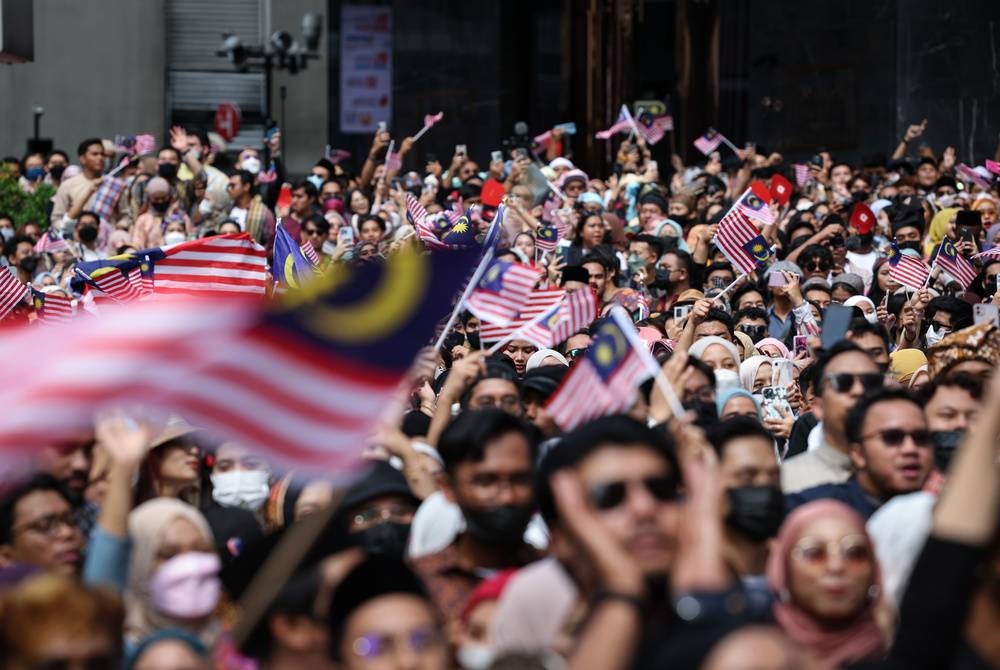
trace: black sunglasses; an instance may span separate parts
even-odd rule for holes
[[[833,373],[826,376],[832,390],[838,393],[847,393],[853,388],[856,380],[860,382],[865,392],[878,388],[884,385],[884,378],[882,374],[876,373],[854,374],[856,373]]]
[[[588,490],[588,498],[593,506],[600,510],[608,510],[618,507],[625,499],[629,483],[624,481],[615,481],[595,485]],[[650,494],[659,501],[667,502],[677,500],[679,496],[676,479],[666,476],[644,478],[641,482]]]
[[[906,437],[911,437],[916,447],[927,447],[931,446],[932,442],[931,432],[926,429],[917,429],[912,431],[908,431],[901,429],[884,429],[886,430],[876,431],[870,434],[861,436],[863,440],[878,436],[886,446],[897,447],[902,445]]]

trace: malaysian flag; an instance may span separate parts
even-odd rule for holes
[[[273,260],[271,271],[275,282],[285,287],[298,288],[316,276],[315,265],[310,262],[303,253],[301,248],[287,231],[280,221],[276,226],[273,250]]]
[[[126,187],[125,181],[119,178],[106,176],[93,196],[93,202],[92,209],[102,220],[111,221],[114,214],[119,200]]]
[[[803,188],[809,184],[813,179],[811,170],[807,164],[795,163],[793,167],[796,183],[799,188]]]
[[[595,138],[606,140],[618,133],[634,130],[634,122],[626,104],[622,104],[618,117],[614,124],[608,129],[595,133]]]
[[[303,254],[314,267],[319,265],[321,259],[314,246],[309,242],[302,244],[300,248]]]
[[[964,180],[975,184],[988,191],[991,187],[990,182],[972,168],[962,162],[956,166],[956,173]]]
[[[135,136],[133,148],[134,147],[135,154],[140,156],[148,154],[152,154],[155,150],[156,145],[155,138],[152,134],[140,134]]]
[[[526,265],[496,259],[487,269],[466,302],[466,308],[482,321],[489,321],[498,325],[507,325],[519,315],[538,279],[538,273]]]
[[[189,241],[173,245],[139,251],[136,255],[151,264],[157,293],[238,293],[264,295],[267,287],[267,256],[266,249],[253,241],[247,233],[232,233]]]
[[[32,301],[39,322],[45,325],[56,325],[68,323],[74,316],[73,302],[72,298],[52,293],[46,293],[31,287]]]
[[[78,264],[74,272],[80,277],[116,302],[123,303],[131,302],[142,295],[140,279],[140,261],[129,254],[104,260]]]
[[[754,180],[737,202],[737,207],[747,216],[762,225],[770,225],[774,223],[774,215],[768,204],[771,199],[771,195],[766,185],[758,180]]]
[[[740,207],[733,207],[721,220],[713,241],[731,263],[744,274],[750,274],[770,258],[770,248],[758,230],[746,215]]]
[[[960,254],[950,239],[945,237],[940,244],[934,263],[960,283],[966,290],[970,287],[978,274],[976,268]]]
[[[924,287],[929,277],[929,270],[922,259],[908,254],[904,254],[899,250],[896,240],[892,240],[887,255],[890,266],[890,275],[897,283],[915,290],[919,290]]]
[[[561,288],[534,290],[529,296],[527,301],[517,318],[506,325],[495,324],[488,322],[481,322],[479,334],[482,342],[495,342],[508,337],[533,320],[538,318],[544,313],[555,305],[559,304],[565,294],[565,290]]]
[[[437,123],[442,120],[444,115],[443,112],[440,112],[436,114],[426,114],[424,117],[424,127],[429,128],[433,127]]]
[[[11,310],[21,302],[27,291],[27,287],[19,281],[16,276],[5,268],[0,268],[0,320],[7,316]]]
[[[693,143],[696,148],[703,154],[707,156],[716,151],[720,144],[725,141],[724,135],[715,130],[710,128],[705,134],[696,139]]]
[[[536,230],[536,236],[535,243],[537,248],[543,252],[550,252],[555,250],[557,246],[559,238],[559,234],[556,227],[543,225]]]
[[[586,288],[568,293],[560,303],[549,308],[543,316],[527,324],[515,334],[515,339],[521,339],[531,342],[540,348],[550,348],[570,337],[581,329],[587,326],[596,318],[598,305],[596,296],[591,288]]]
[[[630,409],[635,400],[637,387],[654,373],[633,342],[635,330],[633,325],[620,309],[613,309],[611,313],[596,326],[592,343],[584,356],[576,361],[559,387],[549,399],[546,409],[561,429],[567,431],[596,418]]]
[[[636,124],[638,131],[644,138],[648,144],[652,145],[665,138],[666,129],[650,113],[643,110],[635,118]],[[672,126],[672,119],[670,125]]]
[[[41,235],[35,245],[34,250],[35,254],[48,253],[53,253],[70,251],[70,246],[61,235],[56,231],[51,229]]]
[[[192,423],[241,444],[269,460],[286,466],[343,475],[362,464],[359,446],[397,396],[399,384],[454,297],[455,289],[480,258],[476,250],[428,255],[402,251],[382,264],[361,264],[340,280],[272,307],[261,301],[182,296],[105,309],[102,318],[79,320],[56,332],[22,327],[0,335],[0,356],[8,379],[17,378],[20,383],[0,385],[0,404],[17,410],[0,413],[0,449],[6,465],[72,435],[92,423],[95,412],[135,404],[138,398],[149,409],[179,414]],[[45,351],[44,356],[25,356],[24,351]],[[330,398],[350,398],[350,403],[330,402]]]

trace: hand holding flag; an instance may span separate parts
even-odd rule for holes
[[[443,111],[436,114],[426,114],[424,117],[424,126],[413,137],[413,142],[415,142],[421,138],[424,134],[440,121],[443,119]]]

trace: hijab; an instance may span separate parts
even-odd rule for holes
[[[785,344],[779,340],[775,338],[768,337],[763,339],[756,343],[756,346],[759,352],[761,347],[769,345],[777,348],[780,353],[780,358],[791,358],[789,355],[790,352]]]
[[[699,340],[690,346],[688,353],[691,357],[696,358],[700,360],[706,349],[710,346],[716,344],[723,346],[731,356],[734,361],[737,368],[740,366],[740,357],[739,352],[734,344],[730,341],[721,338],[717,336],[708,336]]]
[[[890,370],[894,378],[898,383],[908,385],[911,380],[921,368],[926,369],[928,363],[926,355],[920,349],[910,348],[899,349],[890,354]]]
[[[873,598],[849,625],[834,629],[828,629],[797,605],[788,595],[788,565],[793,547],[801,538],[803,532],[814,521],[825,518],[838,517],[856,527],[857,533],[868,537],[864,522],[854,510],[839,501],[826,499],[810,502],[797,508],[787,516],[771,549],[766,568],[767,581],[772,591],[777,594],[772,611],[776,621],[787,635],[810,650],[813,656],[833,667],[874,657],[883,649],[883,642],[875,616],[880,597]],[[880,585],[881,579],[877,561],[875,561],[874,583]]]
[[[729,401],[735,397],[740,396],[749,398],[754,404],[757,414],[758,421],[762,421],[761,407],[759,402],[750,391],[742,388],[731,388],[722,392],[717,395],[716,402],[717,413],[720,418],[723,417],[725,408]]]
[[[740,331],[735,331],[734,335],[740,344],[740,348],[742,353],[741,360],[745,360],[759,353],[749,335]]]
[[[948,223],[958,212],[958,208],[944,208],[934,215],[930,224],[929,237],[928,243],[924,246],[924,256],[928,257],[935,252],[938,246],[947,235]]]
[[[741,364],[739,369],[740,381],[743,388],[752,393],[756,377],[760,367],[765,364],[771,365],[772,359],[765,355],[758,355],[750,357]]]

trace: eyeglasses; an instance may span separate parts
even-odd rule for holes
[[[865,392],[881,387],[884,383],[884,379],[883,375],[876,373],[866,373],[862,374],[848,373],[830,373],[825,378],[830,384],[830,388],[837,393],[847,393],[852,389],[857,381],[859,380]]]
[[[491,396],[483,396],[476,399],[475,409],[484,409],[498,407],[498,406],[506,410],[511,410],[520,407],[521,401],[518,396],[505,396],[501,398],[495,398]]]
[[[930,325],[937,331],[942,331],[949,334],[952,330],[952,326],[948,324],[943,324],[939,321],[931,320]]]
[[[396,636],[377,633],[370,633],[356,638],[352,644],[352,650],[355,655],[361,658],[372,659],[391,654],[398,649],[407,648],[411,651],[421,653],[441,647],[444,643],[441,635],[433,628],[428,626],[415,629]]]
[[[818,538],[808,537],[802,538],[793,548],[791,554],[793,559],[814,567],[819,567],[827,563],[829,558],[833,553],[837,553],[841,560],[849,567],[856,568],[868,566],[872,561],[872,549],[867,539],[862,535],[855,534],[842,537],[838,540],[826,542]]]
[[[623,503],[626,497],[627,490],[630,485],[637,482],[615,481],[593,485],[588,492],[588,498],[593,506],[600,510],[609,510],[617,507]],[[646,489],[648,493],[659,501],[665,502],[677,500],[679,497],[676,480],[667,476],[659,476],[651,477],[639,481]]]
[[[363,510],[353,517],[353,524],[356,526],[364,526],[366,527],[374,522],[407,520],[413,516],[414,511],[412,507],[406,506],[399,504],[394,504],[386,507],[374,507]]]
[[[303,233],[310,236],[319,235],[320,233],[321,232],[317,229],[313,228],[303,228]]]
[[[59,658],[45,659],[32,664],[33,670],[69,670],[73,668],[83,668],[86,670],[103,670],[117,666],[118,660],[114,655],[108,654],[98,654],[79,658]]]
[[[74,513],[70,510],[60,513],[46,515],[32,521],[17,526],[12,529],[15,533],[24,530],[30,530],[51,537],[64,525],[76,530],[76,519]]]
[[[579,356],[584,355],[587,351],[589,347],[582,347],[578,348],[571,349],[567,351],[567,356],[569,360],[575,360]]]
[[[931,431],[924,429],[918,429],[911,431],[907,431],[902,429],[893,428],[873,432],[867,435],[862,435],[861,439],[865,440],[875,437],[879,437],[886,446],[893,447],[900,447],[908,436],[917,447],[930,447],[932,443]]]

